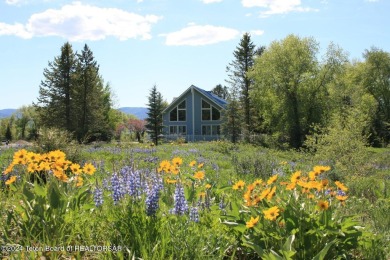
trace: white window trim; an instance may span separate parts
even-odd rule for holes
[[[221,125],[219,124],[202,124],[201,127],[201,135],[204,136],[218,136],[221,134],[215,134],[211,133],[213,132],[213,127],[219,127],[221,130]],[[210,126],[210,133],[209,135],[205,134],[203,134],[203,126]]]
[[[200,104],[201,111],[201,115],[200,115],[202,123],[203,122],[214,122],[219,121],[222,119],[215,120],[211,119],[213,118],[213,108],[219,111],[219,113],[221,113],[219,109],[214,106],[209,102],[206,100],[202,98],[201,99],[201,106]],[[203,120],[202,115],[203,117],[203,110],[209,110],[210,112],[210,120]],[[203,100],[210,105],[210,108],[203,108],[202,106]],[[221,115],[220,116],[221,118]]]
[[[187,125],[170,125],[169,128],[169,135],[187,135]],[[185,127],[185,133],[180,133],[179,131],[179,127]],[[176,133],[171,133],[171,127],[174,127],[176,129]]]
[[[174,108],[170,110],[169,115],[169,122],[187,122],[187,103],[186,99],[183,99],[182,101],[177,104]],[[184,110],[185,112],[185,114],[186,120],[183,121],[179,121],[179,110]],[[175,109],[177,109],[177,116],[175,121],[171,121],[171,112]],[[179,104],[180,104],[184,101],[185,103],[185,108],[179,108]]]

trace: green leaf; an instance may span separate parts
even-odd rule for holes
[[[335,240],[332,241],[325,246],[313,259],[314,260],[321,260],[325,259],[326,255],[328,251],[333,245],[334,243],[335,245]]]
[[[216,189],[215,192],[217,194],[219,194],[227,190],[233,189],[232,188],[231,184],[230,186],[223,186]]]
[[[89,210],[95,207],[96,206],[92,203],[87,203],[89,204],[83,204],[81,208],[84,210]]]
[[[294,258],[292,258],[296,253],[296,251],[291,251],[279,250],[279,251],[283,257],[282,259],[288,260],[292,260]]]
[[[49,187],[48,196],[50,206],[54,209],[58,209],[61,205],[61,195],[59,190],[57,186],[57,185],[53,184],[55,183],[53,181]]]
[[[34,186],[34,191],[37,195],[42,197],[46,197],[46,189],[39,184],[35,183]]]
[[[228,226],[233,227],[233,229],[234,229],[242,233],[244,233],[246,230],[246,225],[241,223],[233,222],[229,221],[225,221],[221,223],[224,224]]]
[[[243,245],[253,249],[258,255],[262,257],[264,254],[264,250],[259,245],[254,243],[255,242],[249,241],[247,241],[243,243]]]
[[[290,235],[287,239],[282,248],[283,251],[294,251],[292,246],[293,242],[295,239],[295,235]]]
[[[26,185],[24,185],[23,188],[23,194],[27,200],[27,201],[31,201],[34,200],[35,197],[33,193],[28,189]]]

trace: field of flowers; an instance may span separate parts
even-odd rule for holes
[[[325,158],[320,161],[309,154],[290,151],[284,152],[246,145],[234,145],[223,142],[190,144],[166,144],[156,147],[141,145],[108,145],[80,146],[64,151],[58,150],[43,152],[33,147],[1,148],[0,153],[1,178],[0,183],[0,208],[1,214],[0,237],[1,253],[3,258],[18,259],[35,259],[41,257],[48,259],[388,259],[390,255],[390,187],[390,150],[367,150],[371,160],[360,162],[362,171],[347,174],[338,170],[338,164]]]

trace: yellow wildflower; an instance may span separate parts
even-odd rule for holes
[[[87,174],[92,175],[95,173],[96,169],[91,163],[86,163],[88,164],[85,164],[83,168],[83,172]]]
[[[205,175],[204,171],[197,171],[196,173],[195,171],[194,178],[200,180],[204,179]]]
[[[76,181],[76,186],[79,187],[83,185],[83,178],[81,176],[77,176],[76,179],[77,183]]]
[[[172,164],[177,165],[175,166],[180,166],[181,165],[183,161],[182,158],[178,157],[176,157],[172,159]]]
[[[260,197],[259,196],[259,201],[260,201],[266,197],[268,197],[266,196],[270,193],[271,189],[272,188],[268,188],[262,191]]]
[[[176,175],[179,173],[179,168],[174,166],[175,165],[171,165],[171,166],[168,171],[169,172]]]
[[[11,172],[14,166],[14,164],[12,163],[4,170],[3,174],[5,175]]]
[[[74,163],[69,166],[71,167],[69,167],[72,172],[77,175],[82,173],[82,170],[80,165],[76,163]]]
[[[301,177],[301,171],[295,171],[297,172],[293,173],[293,176],[292,174],[290,181],[291,179],[291,183],[297,183],[298,179],[299,181]]]
[[[17,177],[16,176],[12,176],[4,183],[7,185],[9,185],[16,181]]]
[[[275,194],[276,188],[276,186],[274,186],[267,195],[267,199],[268,201],[272,199]]]
[[[170,184],[174,184],[178,181],[176,180],[175,180],[167,178],[166,181],[166,183]]]
[[[13,160],[15,163],[16,164],[26,164],[27,158],[27,152],[28,154],[27,150],[23,149],[20,150],[14,153]]]
[[[245,185],[245,182],[241,180],[240,180],[233,185],[233,190],[243,189]]]
[[[38,162],[41,160],[40,156],[41,158],[40,154],[35,153],[31,152],[28,152],[26,156],[28,161],[31,162]]]
[[[340,201],[340,202],[344,202],[348,197],[349,196],[336,195],[336,199]]]
[[[322,201],[319,201],[317,205],[320,210],[327,210],[329,207],[329,202],[327,201],[320,200]]]
[[[33,172],[38,171],[38,167],[37,163],[29,163],[27,169],[28,172],[31,173],[35,173]]]
[[[278,174],[276,174],[272,176],[267,180],[267,184],[269,185],[273,183],[277,180],[278,176]]]
[[[190,162],[189,165],[190,167],[194,167],[196,165],[196,161],[194,160]]]
[[[255,217],[257,218],[250,217],[252,218],[247,222],[246,223],[246,227],[248,228],[252,228],[257,224],[259,220],[259,216]]]
[[[344,191],[348,191],[348,189],[344,184],[339,181],[335,181],[336,186],[341,190]]]
[[[276,220],[277,216],[279,216],[279,212],[280,212],[279,208],[277,206],[273,206],[275,207],[272,207],[267,210],[263,210],[263,211],[265,218],[271,220],[271,221]]]
[[[286,186],[286,190],[291,190],[295,189],[296,183],[290,183]]]
[[[319,173],[320,174],[324,172],[329,171],[331,169],[330,166],[315,166],[313,169],[314,171]]]
[[[255,186],[260,186],[262,183],[263,182],[262,179],[258,179],[254,181],[253,184]]]

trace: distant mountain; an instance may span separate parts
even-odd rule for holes
[[[145,119],[147,116],[148,108],[144,107],[122,107],[118,109],[120,111],[127,114],[131,114],[135,116],[139,119]]]
[[[122,107],[118,109],[120,111],[127,114],[131,114],[135,116],[140,119],[144,119],[148,116],[147,115],[148,108],[144,107]],[[0,109],[0,119],[10,117],[13,113],[17,111],[17,109]]]
[[[17,111],[17,109],[0,109],[0,119],[2,118],[6,118],[11,116],[13,113]]]

